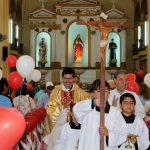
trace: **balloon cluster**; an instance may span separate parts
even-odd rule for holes
[[[46,115],[46,110],[44,108],[40,108],[38,109],[37,109],[30,113],[27,113],[25,116],[26,127],[25,132],[27,133],[31,132],[35,127],[36,129],[37,124],[44,120],[44,119]]]
[[[13,72],[10,73],[7,78],[9,86],[15,91],[19,89],[21,86],[24,78],[29,78],[30,82],[32,80],[36,82],[38,82],[41,78],[41,73],[40,71],[35,69],[35,64],[34,60],[31,56],[25,55],[22,56],[17,60],[16,56],[10,55],[9,55],[6,60],[6,64],[11,68],[12,68],[16,67],[17,71]],[[31,87],[29,84],[28,87],[29,88],[31,89]],[[1,74],[1,71],[0,73]],[[1,78],[1,75],[0,76]]]
[[[132,73],[131,73],[127,75],[128,81],[127,90],[134,92],[137,94],[139,94],[139,87],[137,83],[136,82],[136,75]]]

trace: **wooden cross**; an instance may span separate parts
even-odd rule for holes
[[[100,43],[100,50],[101,66],[100,71],[101,75],[100,78],[101,82],[100,89],[100,127],[104,127],[105,125],[105,61],[106,49],[108,42],[108,36],[109,32],[115,29],[124,29],[128,27],[128,23],[126,22],[109,22],[106,20],[102,18],[101,17],[100,21],[93,21],[95,20],[88,21],[80,20],[79,19],[78,24],[86,24],[97,29],[101,32]],[[104,135],[101,135],[100,140],[100,150],[104,150]]]

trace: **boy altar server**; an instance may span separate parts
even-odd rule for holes
[[[115,132],[120,133],[119,135],[118,133],[118,139],[115,140],[120,143],[122,140],[122,145],[118,144],[118,149],[121,150],[129,149],[132,150],[146,150],[149,146],[149,134],[148,129],[144,121],[138,116],[134,115],[135,108],[136,102],[135,97],[130,93],[124,93],[120,98],[121,111],[122,111],[120,116],[117,121],[115,126],[116,126]]]
[[[109,92],[110,90],[109,85],[106,81],[105,86],[105,100],[106,104],[105,109],[105,126],[107,127],[100,128],[100,133],[99,135],[100,119],[100,80],[95,80],[93,83],[93,93],[95,98],[77,103],[73,108],[73,111],[76,118],[79,123],[81,123],[81,132],[79,140],[79,145],[78,150],[99,150],[100,148],[100,134],[101,134],[105,135],[105,150],[115,150],[114,147],[115,146],[114,143],[116,144],[115,138],[115,134],[113,132],[114,125],[117,118],[120,114],[119,110],[116,108],[112,106],[111,107],[107,101],[107,100],[109,96]]]

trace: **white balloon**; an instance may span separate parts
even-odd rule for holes
[[[31,74],[31,79],[36,82],[40,80],[41,78],[41,72],[40,71],[35,69]]]
[[[35,67],[35,63],[32,57],[27,55],[24,55],[20,57],[17,61],[16,66],[17,70],[22,77],[24,78],[28,76],[32,71],[33,73],[33,71]]]
[[[2,77],[2,70],[0,68],[0,81]]]
[[[144,82],[150,89],[150,73],[147,73],[144,78]]]
[[[100,43],[100,47],[105,47],[107,45],[108,41],[106,40],[101,40]]]

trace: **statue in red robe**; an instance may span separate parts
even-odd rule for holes
[[[73,45],[74,51],[74,62],[77,63],[81,63],[82,61],[83,45],[83,43],[80,37],[80,35],[79,33],[74,41]]]

